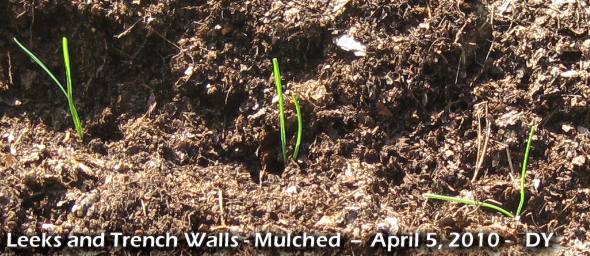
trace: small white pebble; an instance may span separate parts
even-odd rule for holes
[[[3,137],[8,141],[6,142],[11,143],[13,142],[15,138],[13,134],[11,133],[7,134],[3,134],[5,135]]]
[[[540,185],[540,179],[536,178],[534,179],[533,180],[533,186],[536,191]]]
[[[574,158],[572,161],[573,164],[577,166],[583,166],[585,164],[586,158],[584,155],[580,155],[575,157]]]
[[[567,133],[574,129],[574,127],[570,125],[567,124],[563,124],[561,127],[563,131]]]
[[[399,222],[398,218],[394,217],[386,217],[384,221],[380,223],[377,224],[377,229],[382,230],[380,231],[385,231],[392,235],[397,234],[399,230]]]
[[[351,166],[348,162],[347,165],[345,172],[345,175],[349,177],[353,176],[354,174]]]
[[[250,118],[255,119],[256,119],[262,116],[266,113],[266,110],[263,108],[261,109],[257,112],[254,114],[250,116]]]
[[[107,184],[111,183],[113,178],[112,175],[110,175],[105,178],[105,182],[103,183]]]
[[[559,75],[562,77],[567,78],[574,78],[579,76],[579,72],[575,70],[570,70],[568,71],[563,72]]]
[[[79,206],[76,204],[74,204],[71,209],[71,212],[74,213],[78,210]]]
[[[346,51],[353,51],[354,55],[357,56],[366,56],[366,46],[362,44],[349,35],[342,35],[334,41],[337,46]]]
[[[188,76],[192,75],[194,71],[194,67],[193,66],[189,66],[184,72],[184,75]]]
[[[289,186],[285,191],[286,193],[290,195],[298,193],[297,192],[297,187],[295,186]]]
[[[44,223],[42,224],[41,225],[41,229],[45,231],[48,231],[54,228],[55,226],[54,224],[48,223]]]
[[[322,218],[314,225],[317,226],[331,226],[335,225],[335,222],[333,218],[329,216],[322,216]]]

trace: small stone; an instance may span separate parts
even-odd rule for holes
[[[496,121],[496,125],[500,127],[507,127],[516,124],[517,121],[521,119],[522,113],[519,112],[515,110],[513,110],[509,112],[504,114],[497,119]]]
[[[399,229],[399,222],[398,218],[394,217],[388,217],[382,222],[377,224],[377,228],[381,231],[387,232],[388,234],[393,235],[398,233]]]
[[[353,52],[355,56],[366,56],[366,46],[362,44],[352,37],[348,35],[343,35],[333,41],[333,42],[343,50],[346,51],[351,51]]]
[[[574,127],[570,125],[566,124],[563,124],[561,127],[564,132],[568,133],[574,129]]]
[[[577,166],[583,166],[585,164],[586,158],[584,155],[580,155],[575,157],[574,158],[572,161],[573,164]]]
[[[285,191],[286,193],[290,195],[298,193],[297,192],[297,187],[295,186],[289,186]]]
[[[40,230],[47,232],[47,231],[51,231],[55,226],[54,224],[48,223],[43,223],[40,228],[42,229]]]
[[[192,75],[194,71],[194,67],[193,66],[189,66],[184,72],[185,77],[186,76],[190,76]]]
[[[335,221],[333,217],[329,216],[324,216],[314,225],[317,226],[335,226]]]
[[[562,77],[567,78],[574,78],[578,77],[580,73],[578,71],[574,70],[569,70],[567,71],[563,72],[559,75]]]

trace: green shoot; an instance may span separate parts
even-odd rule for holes
[[[280,135],[282,155],[282,159],[285,165],[287,164],[287,146],[285,118],[284,103],[283,89],[279,67],[278,59],[273,57],[273,71],[276,88],[278,96],[279,110],[279,115]],[[303,123],[301,109],[297,96],[293,95],[292,100],[295,106],[297,118],[298,127],[297,132],[296,143],[292,157],[293,160],[296,160],[299,154],[302,139],[303,129]]]
[[[295,160],[297,159],[300,149],[303,131],[303,123],[302,119],[301,108],[297,97],[292,95],[292,99],[295,105],[296,112],[297,116],[298,125],[296,143],[293,155],[292,154],[292,159]]]
[[[280,71],[279,70],[279,66],[277,58],[273,58],[272,63],[273,61],[273,71],[278,98],[279,108],[279,115],[280,135],[282,154],[283,163],[287,164],[287,158],[286,135],[286,130],[285,119],[284,106],[283,91],[282,87]]]
[[[523,161],[521,174],[520,181],[520,196],[519,205],[516,214],[506,210],[499,206],[494,205],[489,203],[464,198],[454,197],[447,196],[429,193],[424,193],[422,196],[427,199],[432,199],[452,202],[485,207],[495,210],[509,217],[513,218],[516,216],[517,218],[521,216],[523,206],[524,206],[525,197],[526,173],[530,150],[532,143],[533,137],[536,131],[536,126],[532,126],[529,133]]]
[[[520,197],[519,204],[518,208],[516,212],[516,216],[520,216],[524,204],[525,198],[525,194],[526,186],[525,188],[526,175],[528,160],[531,146],[533,137],[536,131],[536,126],[532,126],[530,130],[528,138],[523,161],[522,166],[520,181]]]
[[[480,206],[492,209],[502,213],[507,216],[510,217],[514,217],[514,215],[510,212],[498,206],[488,203],[470,199],[453,197],[434,194],[429,193],[425,193],[422,195],[424,198],[431,199],[442,200],[447,201],[465,204],[470,205]]]
[[[62,40],[62,45],[63,55],[66,72],[66,79],[67,85],[65,88],[63,85],[47,67],[41,60],[14,37],[13,39],[16,43],[35,63],[41,67],[59,88],[67,98],[69,109],[74,123],[75,129],[80,140],[83,140],[83,128],[76,108],[72,90],[71,68],[69,55],[68,42],[67,38],[63,37]]]

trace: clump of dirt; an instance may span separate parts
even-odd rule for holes
[[[580,2],[504,1],[365,1],[343,0],[301,1],[131,1],[3,1],[0,7],[0,87],[0,234],[47,232],[58,234],[84,234],[114,231],[136,234],[231,231],[245,235],[255,231],[329,233],[340,232],[350,238],[368,241],[376,232],[436,232],[446,238],[450,232],[494,232],[519,243],[526,231],[557,232],[560,253],[588,251],[590,180],[587,176],[590,128],[588,73],[590,69],[589,5]],[[287,97],[299,95],[305,120],[301,158],[286,165],[281,162],[277,112],[271,60],[279,57]],[[74,71],[74,97],[85,126],[85,141],[77,141],[62,93],[10,40],[14,36],[39,55],[57,75],[63,71],[59,42],[62,36],[69,37]],[[529,127],[538,126],[531,153],[527,186],[527,203],[520,223],[489,211],[445,202],[427,201],[420,195],[427,192],[492,200],[512,210],[518,206],[518,177]],[[360,55],[341,48],[335,41],[344,35],[354,39],[367,49]],[[287,136],[293,146],[297,123],[292,102],[287,102]],[[510,254],[530,254],[521,247],[504,245],[501,250]],[[346,253],[376,253],[364,246],[341,249]],[[238,253],[257,254],[250,248],[241,248]],[[402,253],[424,253],[410,250]]]

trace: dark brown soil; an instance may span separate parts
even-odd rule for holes
[[[380,0],[224,1],[155,0],[113,1],[26,1],[4,0],[0,4],[0,233],[90,234],[115,231],[136,234],[231,231],[246,235],[254,231],[331,233],[340,232],[351,238],[367,241],[391,218],[399,220],[399,233],[434,231],[445,237],[451,232],[495,232],[520,243],[527,231],[555,232],[560,236],[550,254],[579,255],[590,252],[590,109],[588,105],[590,94],[590,7],[587,1],[384,1]],[[304,133],[301,157],[284,168],[280,160],[278,114],[270,59],[279,58],[288,95],[299,95],[303,109]],[[63,74],[60,40],[63,35],[70,39],[76,102],[85,126],[85,141],[77,141],[65,99],[53,83],[11,40],[14,36],[35,52],[58,74]],[[488,210],[437,201],[426,201],[421,195],[426,192],[493,200],[511,210],[518,208],[518,179],[528,131],[532,125],[538,125],[529,163],[526,211],[519,222]],[[334,44],[335,38],[348,34],[366,46],[366,56],[358,57]],[[292,103],[287,104],[288,143],[293,146],[296,121]],[[501,254],[514,255],[539,253],[517,245],[500,247]],[[340,253],[362,255],[376,253],[365,246],[346,246]],[[239,254],[269,253],[247,247],[231,252]],[[478,254],[482,252],[461,250],[439,253]],[[434,253],[417,249],[403,254]],[[51,223],[51,230],[40,230],[41,225]]]

